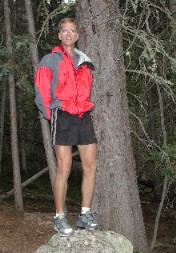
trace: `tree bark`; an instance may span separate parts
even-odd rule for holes
[[[56,166],[57,168],[55,156],[51,145],[50,129],[48,121],[42,118],[42,116],[39,112],[39,116],[41,124],[43,139],[45,150],[47,163],[48,165],[51,182],[52,186],[54,181],[54,180],[56,172]],[[25,0],[25,4],[26,12],[28,23],[28,31],[31,39],[30,42],[30,50],[34,72],[36,71],[36,68],[39,61],[38,51],[37,48],[37,44],[35,28],[34,20],[33,16],[31,0]]]
[[[176,0],[170,0],[169,3],[169,8],[172,14],[172,16],[173,14],[175,18],[176,16]]]
[[[15,202],[15,206],[17,211],[21,212],[25,211],[23,209],[23,201],[21,183],[20,165],[19,160],[19,159],[18,138],[17,133],[16,105],[15,90],[15,84],[14,77],[11,73],[8,78],[9,80],[9,91],[10,109],[10,113],[11,133],[11,144],[12,156],[13,168],[14,182]],[[7,0],[4,0],[4,8],[5,22],[5,26],[7,41],[7,48],[8,50],[11,54],[12,56],[13,51],[11,33],[10,13],[9,5]]]
[[[26,174],[27,172],[27,168],[26,153],[26,145],[24,139],[21,139],[20,145],[21,151],[21,163],[22,169]]]
[[[80,50],[84,50],[92,59],[95,65],[96,70],[94,74],[95,78],[94,82],[93,99],[96,104],[96,108],[94,112],[95,126],[98,139],[98,155],[97,168],[96,187],[93,206],[94,210],[98,213],[99,221],[102,229],[113,230],[122,234],[128,238],[133,243],[135,251],[140,250],[144,253],[148,253],[149,251],[143,220],[135,170],[135,165],[132,148],[129,123],[128,108],[124,63],[123,59],[122,36],[120,28],[118,25],[120,15],[119,12],[119,1],[87,0],[77,2],[76,10],[77,16],[80,26],[80,38],[79,40]]]
[[[1,98],[0,115],[0,174],[2,171],[2,155],[3,139],[4,127],[4,123],[5,107],[6,102],[7,90],[7,78],[4,78],[2,82],[2,93]]]

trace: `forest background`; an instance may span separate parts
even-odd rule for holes
[[[176,142],[175,90],[176,80],[175,76],[176,66],[176,42],[176,24],[175,20],[176,8],[176,1],[172,0],[165,1],[129,0],[129,1],[119,1],[120,17],[117,22],[121,29],[123,36],[123,54],[119,57],[124,57],[128,100],[133,150],[140,193],[152,192],[152,196],[158,201],[159,207],[154,227],[155,231],[152,243],[154,247],[161,211],[165,212],[175,223],[175,208]],[[0,125],[0,171],[2,192],[1,199],[8,197],[3,193],[11,189],[12,184],[6,182],[16,182],[16,210],[23,211],[22,199],[19,197],[21,181],[23,182],[43,169],[41,174],[47,171],[48,161],[44,148],[41,127],[38,112],[34,103],[34,92],[33,88],[35,64],[31,62],[32,57],[30,53],[31,39],[29,33],[24,1],[9,1],[9,8],[11,23],[11,47],[7,42],[5,34],[7,19],[5,19],[3,4],[0,6],[1,18],[0,27],[1,31],[0,64],[0,94],[1,98]],[[32,7],[36,30],[36,42],[40,58],[58,44],[57,31],[57,25],[60,19],[66,16],[75,17],[75,3],[65,4],[61,1],[39,1],[32,1]],[[12,105],[12,86],[10,83],[10,92],[8,97],[8,82],[9,76],[14,76],[15,104]],[[16,123],[14,123],[14,107],[16,111]],[[109,1],[115,5],[118,4],[114,1]],[[50,169],[51,182],[53,176]],[[16,130],[17,136],[13,137]],[[8,147],[12,146],[12,150]]]

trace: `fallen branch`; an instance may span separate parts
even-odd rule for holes
[[[22,189],[31,183],[44,174],[48,171],[48,167],[45,168],[30,178],[21,184],[22,188]],[[0,200],[2,200],[6,199],[12,195],[14,194],[14,187],[13,189],[1,195],[0,196]]]
[[[41,171],[37,173],[33,176],[21,184],[22,189],[27,186],[38,178],[44,174],[48,171],[48,167],[45,168],[41,170]],[[12,195],[14,194],[14,187],[13,189],[1,195],[0,196],[0,200],[2,200],[6,199]],[[72,157],[76,156],[77,154],[78,156],[78,151],[74,151],[76,152],[72,153]]]

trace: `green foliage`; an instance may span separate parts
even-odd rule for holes
[[[18,50],[22,48],[24,50],[25,47],[28,46],[28,39],[26,37],[16,36],[14,42],[16,51],[17,50]]]
[[[174,178],[175,176],[175,172],[173,172],[171,168],[162,168],[160,171],[162,176],[170,178]]]
[[[9,58],[10,55],[8,50],[6,50],[8,49],[4,47],[3,49],[3,46],[0,50],[0,60],[2,61],[8,58]]]
[[[34,76],[29,47],[29,43],[30,37],[28,33],[25,9],[25,2],[21,0],[17,1],[12,1],[10,4],[10,9],[12,36],[13,54],[9,53],[6,47],[6,42],[4,34],[4,22],[0,23],[1,34],[0,61],[0,81],[2,81],[4,77],[10,74],[14,76],[16,88],[16,97],[18,129],[19,145],[21,139],[30,144],[25,148],[29,166],[31,158],[33,164],[40,159],[41,167],[46,166],[44,155],[42,139],[41,135],[40,122],[38,118],[38,111],[34,103]],[[58,26],[58,21],[66,15],[72,17],[74,16],[74,5],[64,5],[62,0],[58,0],[56,1],[32,1],[33,12],[38,41],[38,47],[40,58],[44,55],[59,43],[57,34]],[[5,121],[4,145],[3,150],[9,149],[10,141],[9,119]],[[3,14],[3,5],[1,5],[0,10],[1,16],[4,17]],[[34,150],[39,153],[38,157],[33,155]],[[6,117],[9,118],[8,111]],[[1,21],[5,21],[2,17]],[[8,104],[6,108],[10,108]],[[39,149],[35,149],[36,145]],[[7,163],[9,163],[9,159],[7,159]],[[42,156],[41,153],[41,146],[42,148]],[[0,96],[1,94],[1,88],[0,90]],[[9,102],[7,98],[7,103]]]
[[[8,75],[10,71],[10,68],[7,62],[10,56],[9,51],[5,48],[1,48],[0,51],[0,81],[2,81],[4,77]]]
[[[174,138],[175,134],[175,121],[176,109],[175,105],[176,99],[175,91],[176,87],[176,80],[175,76],[176,68],[175,47],[176,37],[172,30],[175,25],[175,21],[172,16],[167,5],[167,1],[155,0],[129,0],[125,1],[120,1],[121,18],[115,23],[122,28],[123,35],[124,55],[126,69],[128,96],[130,111],[132,112],[130,117],[133,135],[133,141],[135,156],[138,151],[146,167],[152,165],[153,170],[158,167],[167,168],[165,163],[167,155],[169,157],[172,169],[175,165],[176,153],[176,147]],[[11,13],[13,33],[13,44],[14,50],[12,55],[6,50],[4,37],[0,50],[0,81],[10,73],[14,74],[18,99],[17,104],[19,110],[22,111],[23,127],[20,131],[24,137],[32,142],[36,137],[38,142],[38,137],[34,132],[38,132],[39,125],[35,125],[38,115],[33,100],[33,87],[34,77],[29,50],[29,38],[25,13],[24,0],[14,1],[11,7],[12,11]],[[55,46],[59,43],[57,35],[58,27],[58,23],[64,16],[75,17],[75,12],[74,5],[64,5],[62,0],[52,1],[48,1],[33,1],[33,11],[37,35],[40,58],[51,50]],[[163,102],[164,118],[167,138],[167,148],[163,146],[163,130],[161,124],[161,110],[157,85],[159,86]],[[156,140],[151,133],[151,122],[155,121]],[[151,92],[153,97],[152,110],[149,111],[151,96]],[[163,175],[171,173],[166,169],[161,169]],[[4,25],[2,21],[0,27],[3,35]],[[2,6],[0,10],[2,14]]]
[[[32,85],[28,78],[28,76],[24,74],[16,83],[17,87],[22,90],[27,92],[33,95],[34,94],[34,90]]]
[[[156,152],[151,153],[149,157],[150,162],[151,161],[160,160],[167,154],[170,158],[170,160],[176,162],[176,143],[172,145],[169,145],[161,150]]]
[[[133,144],[135,157],[137,157],[137,168],[139,175],[155,180],[155,173],[160,171],[161,177],[166,176],[171,180],[175,180],[176,154],[175,127],[176,103],[176,82],[175,78],[176,68],[176,49],[175,51],[176,36],[175,32],[176,22],[169,10],[168,1],[154,0],[129,0],[127,1],[120,1],[121,19],[117,24],[122,27],[123,35],[124,55],[126,70],[127,84],[131,124],[133,136]]]
[[[0,65],[0,80],[1,82],[6,75],[7,77],[10,71],[7,65],[8,64],[3,64],[5,65]]]
[[[74,17],[75,15],[74,4],[64,4],[64,2],[60,0],[61,1],[48,1],[47,4],[44,0],[40,6],[39,12],[40,15],[36,14],[40,17],[39,18],[37,25],[39,25],[38,30],[38,48],[41,49],[41,55],[43,55],[47,53],[45,52],[50,52],[52,48],[60,43],[58,39],[58,24],[60,20],[66,16],[69,17]]]

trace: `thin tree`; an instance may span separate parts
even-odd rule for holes
[[[19,113],[19,130],[20,128],[19,133],[20,144],[19,147],[20,145],[21,155],[21,168],[26,174],[27,170],[27,166],[26,153],[26,148],[24,136],[23,129],[23,113],[21,108],[20,107],[18,111]]]
[[[156,110],[156,102],[158,98],[157,95],[157,89],[155,83],[151,83],[149,80],[148,83],[146,85],[146,91],[148,110],[148,130],[150,139],[156,144],[158,145],[157,126],[157,122],[158,110]],[[162,192],[162,184],[163,182],[160,169],[158,168],[156,168],[154,174],[154,179],[155,177],[154,183],[155,193],[155,197],[158,199],[160,199]],[[153,147],[153,152],[155,149],[155,151],[157,150],[156,147]],[[140,143],[139,146],[140,147]],[[140,148],[138,149],[140,150]]]
[[[49,170],[51,182],[53,186],[54,179],[56,172],[56,161],[54,153],[51,145],[50,130],[48,121],[42,118],[41,114],[39,115],[40,119],[42,131],[44,146],[45,148],[46,158]],[[32,61],[34,72],[36,71],[36,68],[39,61],[39,59],[37,47],[37,42],[36,38],[35,25],[33,15],[31,0],[25,0],[26,16],[27,16],[28,24],[28,31],[31,39],[30,40],[30,50]]]
[[[168,192],[169,186],[172,184],[173,180],[169,180],[168,176],[166,174],[163,181],[163,188],[161,196],[161,200],[158,209],[154,224],[154,228],[152,241],[151,242],[150,248],[152,251],[156,243],[157,234],[159,225],[159,222],[161,214],[164,204],[164,202]],[[163,143],[162,148],[163,146],[163,150],[167,147],[168,143],[168,138],[166,128],[166,120],[165,116],[163,99],[160,85],[157,84],[157,88],[159,100],[160,110],[161,127],[162,129]],[[176,34],[176,30],[175,26],[176,20],[176,0],[170,0],[169,3],[170,11],[173,16],[172,22],[171,23],[172,33],[172,37],[175,38]],[[163,153],[163,160],[165,160],[165,164],[167,169],[170,169],[171,167],[169,156],[166,152],[164,155]],[[176,50],[173,53],[175,57],[176,55]]]
[[[4,78],[2,82],[2,89],[0,108],[0,174],[2,171],[2,156],[3,140],[4,127],[4,123],[5,107],[6,103],[7,89],[7,82],[8,82],[7,78]]]
[[[98,214],[100,224],[103,229],[112,230],[119,232],[125,236],[133,243],[135,251],[140,250],[144,253],[148,253],[149,251],[144,225],[137,183],[133,153],[130,132],[127,95],[126,89],[125,70],[123,58],[122,37],[121,30],[118,25],[120,16],[119,9],[119,1],[88,0],[90,1],[78,1],[76,7],[76,11],[80,26],[80,37],[79,41],[80,49],[83,49],[92,59],[95,65],[93,98],[96,104],[96,108],[94,112],[95,124],[99,146],[98,150],[97,173],[97,180],[94,201],[94,209]]]
[[[13,172],[14,179],[15,205],[17,211],[22,212],[23,212],[23,199],[22,195],[21,178],[20,170],[19,153],[18,145],[17,126],[17,120],[16,107],[15,88],[15,84],[14,77],[12,73],[10,73],[8,78],[9,82],[9,91],[10,111],[10,116],[11,136],[11,148],[12,152]],[[12,41],[11,30],[10,13],[9,4],[7,0],[3,0],[4,6],[5,24],[6,40],[7,48],[12,57],[13,50]]]
[[[168,178],[169,177],[165,176],[163,182],[163,187],[161,197],[161,199],[156,217],[155,219],[153,236],[152,241],[150,247],[150,248],[152,251],[154,247],[156,242],[157,234],[159,223],[160,218],[161,214],[165,199],[167,195],[168,187]],[[165,123],[164,108],[163,103],[163,99],[161,93],[160,87],[157,83],[157,89],[159,98],[160,112],[161,123],[163,138],[163,148],[166,148],[167,146],[167,135]],[[170,168],[170,160],[168,154],[165,154],[163,158],[165,161],[166,167],[167,169]]]
[[[176,20],[176,0],[169,0],[169,7],[170,11],[173,16],[172,29],[172,35],[176,36],[176,28],[175,24]],[[176,49],[174,53],[175,53],[176,56]]]

